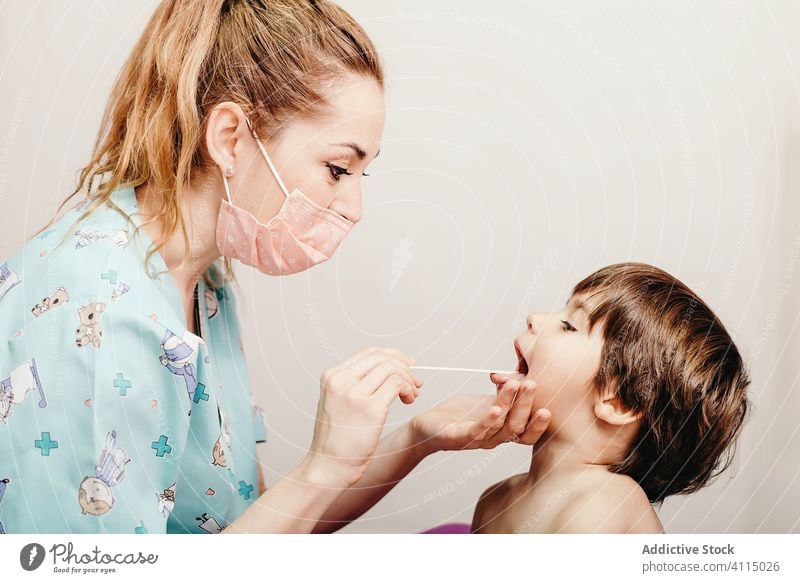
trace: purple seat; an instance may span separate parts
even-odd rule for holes
[[[470,534],[470,524],[462,523],[446,523],[421,532],[418,534]]]

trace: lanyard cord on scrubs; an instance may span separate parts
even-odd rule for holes
[[[201,333],[199,312],[198,289],[197,284],[194,289],[193,298],[194,307],[193,312],[194,320],[196,335],[202,337]]]

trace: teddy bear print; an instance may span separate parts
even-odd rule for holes
[[[102,329],[100,323],[100,317],[106,310],[106,304],[101,302],[94,302],[80,307],[77,313],[80,320],[80,325],[76,330],[76,345],[80,348],[91,344],[96,348],[100,348],[102,337]]]
[[[67,302],[69,298],[66,290],[62,287],[57,287],[51,297],[46,297],[39,303],[34,306],[31,311],[34,316],[37,317],[50,309]]]

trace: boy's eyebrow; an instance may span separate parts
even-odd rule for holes
[[[567,307],[570,303],[574,303],[576,310],[580,310],[584,312],[588,317],[590,312],[587,305],[581,300],[577,299],[573,297],[568,300]]]

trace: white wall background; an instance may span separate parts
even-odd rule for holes
[[[331,262],[295,277],[273,279],[240,269],[246,345],[255,395],[267,411],[271,434],[260,452],[270,484],[297,464],[310,440],[320,372],[366,345],[391,345],[416,356],[419,364],[504,369],[515,365],[511,339],[522,330],[524,313],[562,305],[576,281],[600,266],[629,259],[655,263],[685,280],[719,312],[751,366],[755,410],[743,438],[735,467],[702,493],[668,500],[659,514],[668,532],[800,532],[800,397],[798,375],[800,292],[800,4],[788,1],[668,3],[517,0],[500,3],[454,0],[387,2],[342,0],[381,48],[388,69],[387,122],[382,151],[365,182],[365,218]],[[50,1],[0,3],[0,257],[8,257],[39,227],[73,186],[77,169],[87,161],[111,82],[157,3],[105,1]],[[414,532],[445,521],[469,521],[477,497],[488,484],[528,468],[530,448],[512,444],[490,452],[440,453],[428,459],[348,532]],[[452,393],[492,391],[482,375],[430,374],[418,403],[393,409],[389,429]]]

